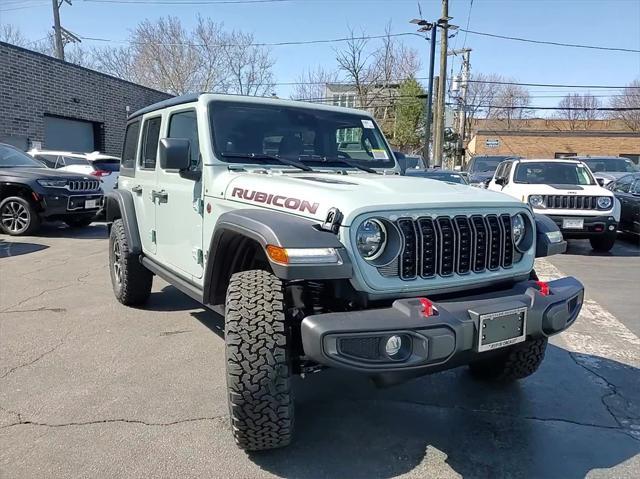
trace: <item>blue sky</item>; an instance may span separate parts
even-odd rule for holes
[[[187,26],[193,23],[197,14],[208,16],[230,28],[240,28],[254,33],[256,41],[265,42],[335,38],[344,36],[349,26],[370,35],[382,34],[387,23],[391,20],[393,32],[410,32],[415,28],[407,22],[418,15],[416,0],[295,0],[263,4],[171,5],[98,3],[81,0],[73,0],[73,6],[64,5],[61,12],[63,25],[71,31],[81,35],[123,40],[139,20],[167,15],[179,16]],[[640,49],[640,0],[474,0],[468,29],[498,34],[554,41]],[[524,82],[620,85],[640,77],[640,54],[544,46],[476,36],[468,34],[465,45],[473,49],[471,60],[473,73],[498,73]],[[51,1],[47,0],[0,0],[0,23],[14,23],[30,40],[44,37],[52,24]],[[277,60],[275,71],[278,82],[293,82],[304,68],[320,64],[329,67],[335,66],[333,46],[329,44],[273,47],[273,53]],[[466,26],[471,0],[450,0],[450,11],[453,25]],[[539,88],[531,90],[534,105],[555,105],[557,98],[541,98],[545,96],[561,95],[566,89]],[[420,76],[427,76],[427,43],[418,37],[403,37],[403,41],[424,53]],[[440,0],[421,0],[423,17],[438,18],[440,11]],[[459,48],[463,44],[464,34],[460,33],[449,43]],[[290,87],[278,86],[277,94],[288,96]],[[12,10],[16,6],[29,7]]]

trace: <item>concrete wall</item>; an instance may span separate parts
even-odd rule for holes
[[[145,106],[171,97],[171,95],[118,79],[114,77],[58,60],[41,54],[0,42],[0,142],[7,142],[27,148],[40,141],[46,149],[44,133],[44,116],[48,115],[94,122],[98,149],[108,154],[120,156],[127,114],[127,105],[131,113]]]

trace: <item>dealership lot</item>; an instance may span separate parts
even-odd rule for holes
[[[375,389],[363,377],[328,372],[296,381],[297,434],[291,448],[251,455],[236,449],[229,431],[224,374],[223,321],[157,278],[151,299],[145,309],[127,309],[114,300],[108,275],[105,225],[96,224],[76,231],[57,225],[46,225],[39,236],[15,239],[3,236],[0,246],[0,471],[2,477],[350,477],[539,477],[637,477],[640,463],[640,350],[637,283],[640,266],[640,248],[629,241],[618,241],[611,255],[594,255],[583,241],[572,243],[568,254],[538,264],[541,277],[575,274],[587,287],[587,302],[577,325],[552,340],[540,372],[516,385],[499,388],[473,381],[464,368],[430,376],[390,389]]]

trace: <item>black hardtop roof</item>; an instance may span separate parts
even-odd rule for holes
[[[193,93],[175,97],[155,103],[144,108],[138,110],[131,114],[128,119],[129,120],[142,115],[169,107],[187,103],[191,103],[197,101],[202,93]]]

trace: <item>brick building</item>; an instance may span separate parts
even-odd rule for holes
[[[78,151],[98,151],[120,156],[127,114],[148,105],[171,97],[171,95],[15,46],[0,41],[0,142],[9,143],[24,149],[32,147]]]
[[[640,160],[640,132],[626,129],[622,123],[614,120],[597,120],[586,123],[568,122],[562,120],[540,119],[530,119],[514,123],[507,129],[505,123],[498,120],[476,120],[473,125],[471,138],[467,146],[467,155],[514,155],[529,158],[558,158],[564,156],[587,155],[626,156],[638,164]]]

